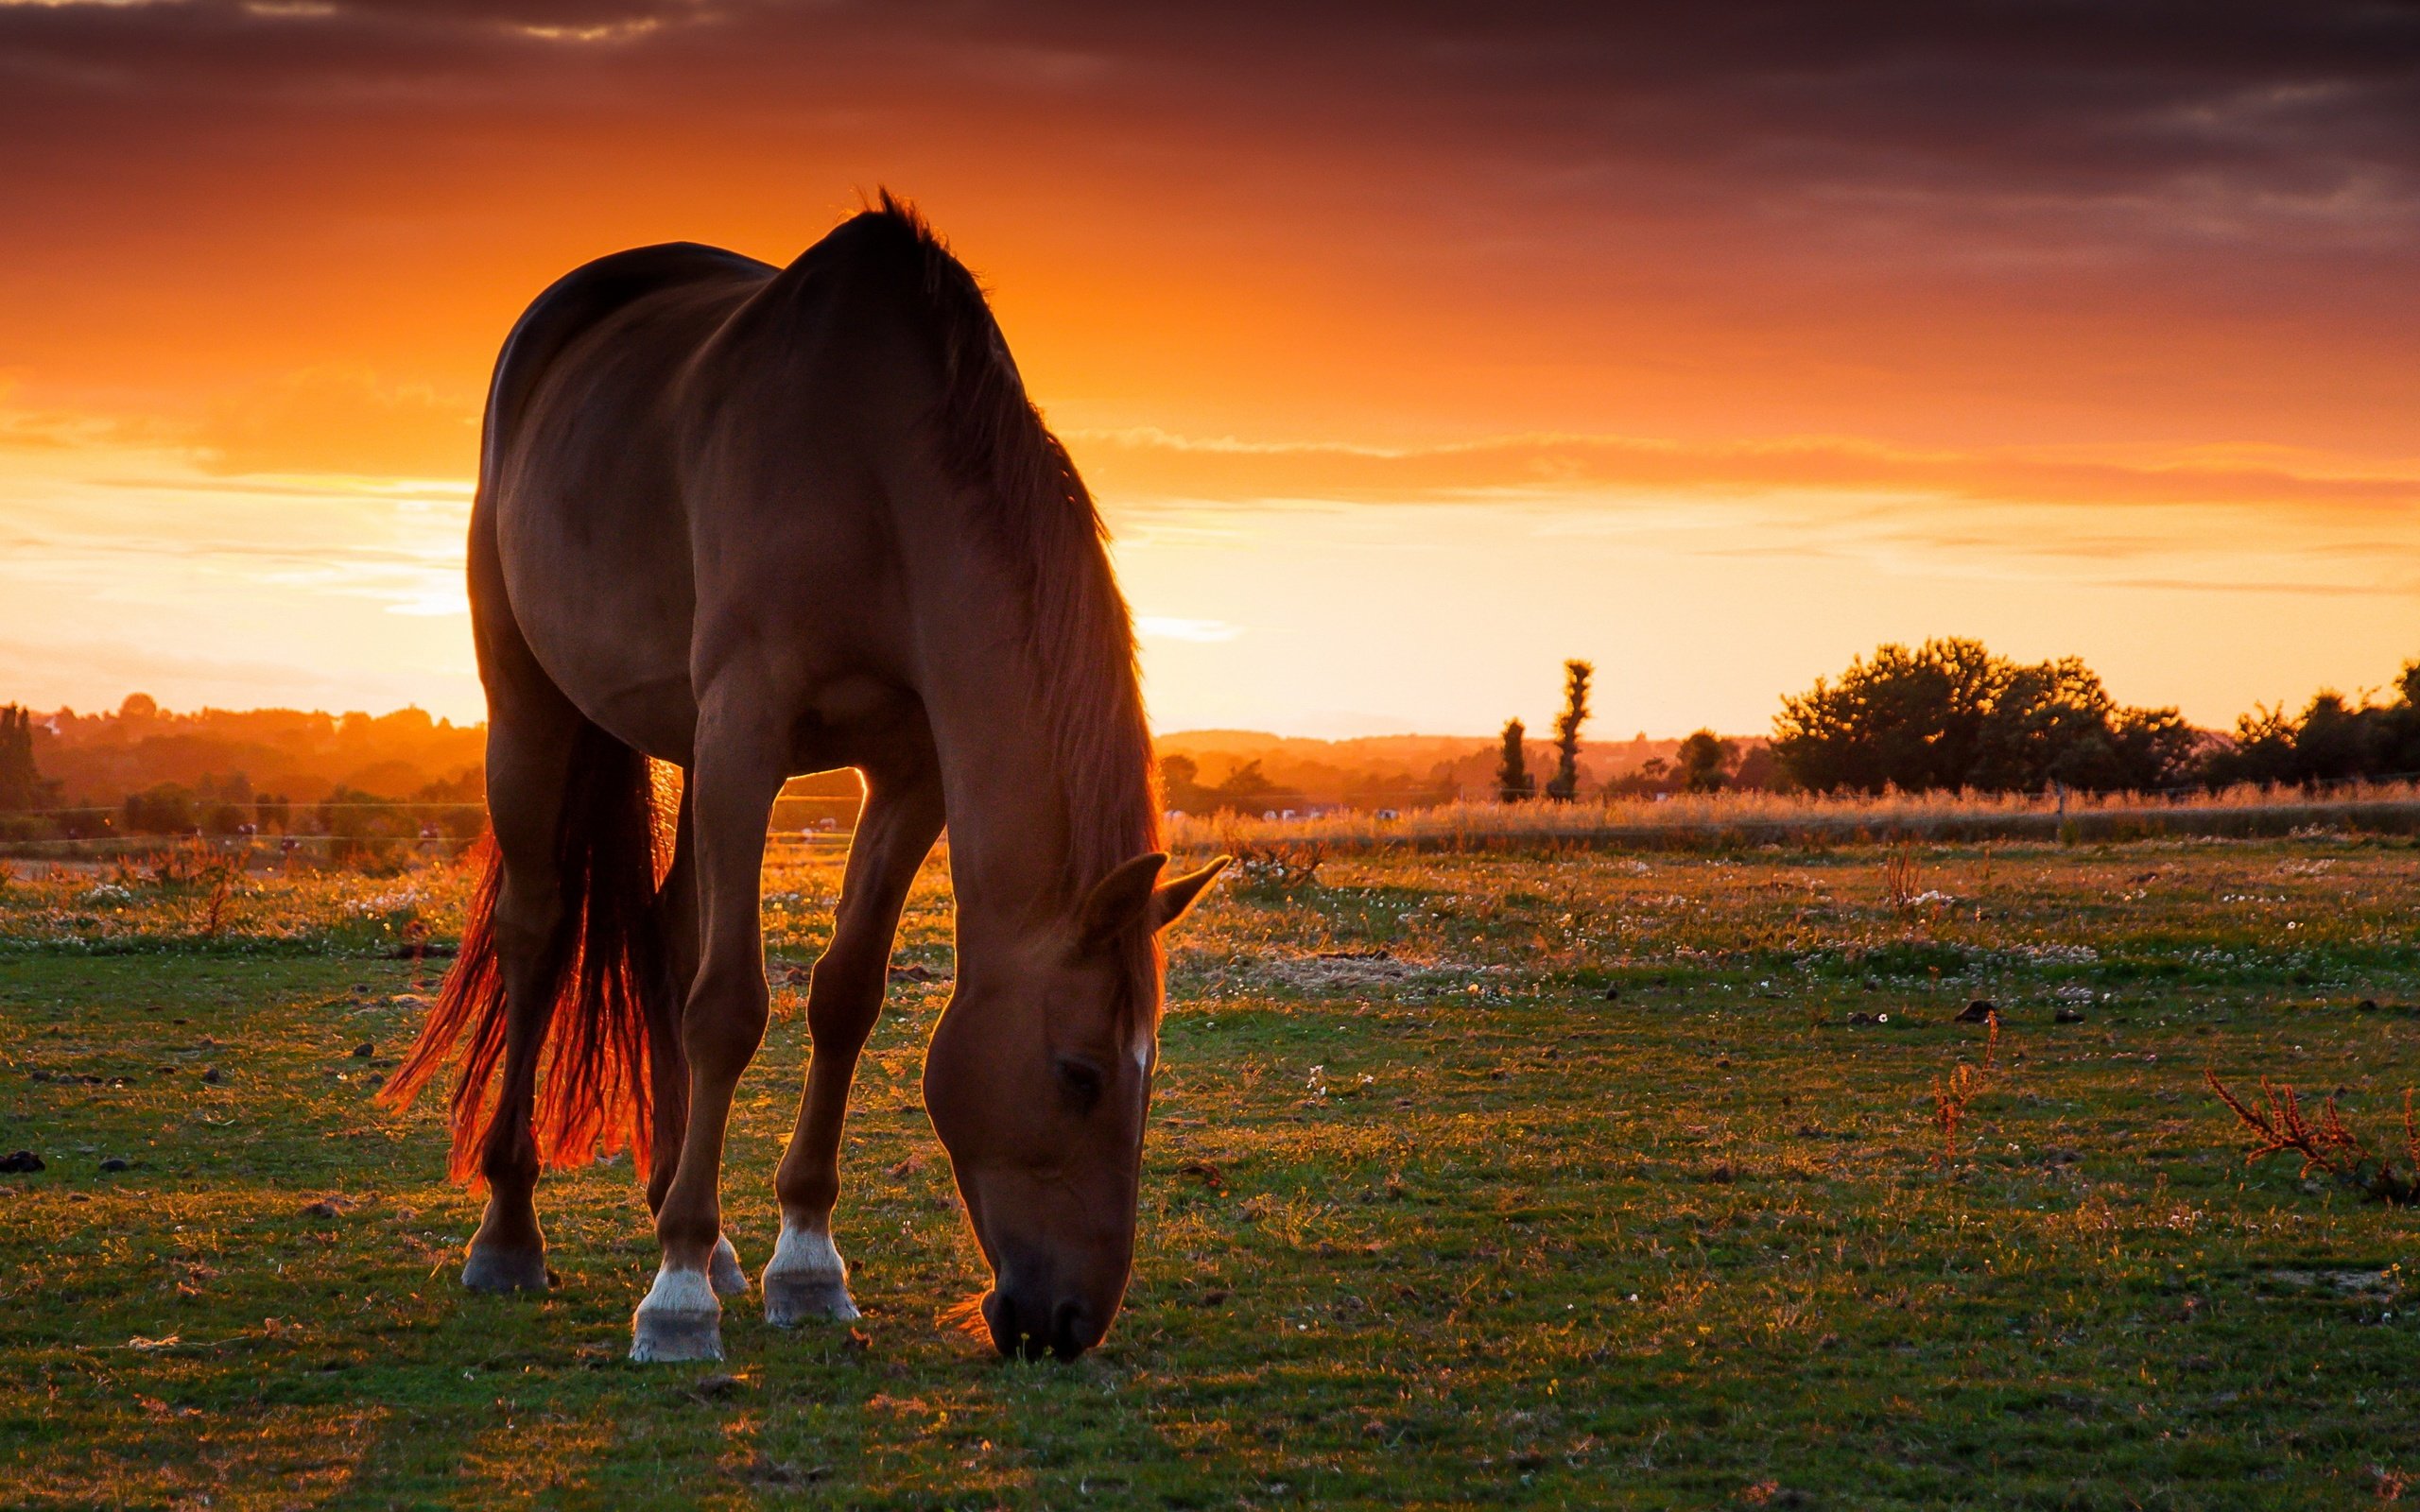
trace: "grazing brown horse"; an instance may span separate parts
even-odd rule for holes
[[[389,1096],[401,1105],[462,1045],[453,1101],[454,1173],[490,1187],[462,1281],[483,1291],[549,1283],[532,1192],[540,1170],[631,1143],[655,1213],[663,1264],[634,1316],[634,1360],[718,1358],[720,1296],[748,1287],[719,1218],[719,1164],[735,1089],[768,1023],[758,893],[770,807],[790,775],[855,766],[868,788],[829,946],[813,970],[806,1011],[814,1046],[795,1130],[775,1178],[781,1234],[762,1280],[769,1322],[856,1316],[831,1230],[846,1092],[880,1005],[904,896],[945,822],[957,903],[956,988],[928,1047],[924,1093],[994,1281],[981,1314],[1001,1351],[1073,1357],[1103,1337],[1131,1272],[1140,1153],[1164,979],[1157,934],[1193,903],[1224,862],[1166,881],[1131,628],[1089,494],[1030,403],[977,284],[912,211],[886,196],[782,269],[701,245],[651,246],[590,263],[541,294],[510,335],[493,380],[468,559],[474,630],[491,713],[487,773],[494,850],[457,965]],[[668,865],[662,863],[648,757],[683,770]]]

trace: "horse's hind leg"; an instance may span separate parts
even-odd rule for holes
[[[943,823],[943,800],[937,779],[925,771],[908,779],[874,779],[851,848],[832,940],[813,970],[807,1009],[813,1049],[796,1127],[775,1179],[783,1217],[777,1247],[762,1277],[768,1322],[786,1327],[818,1316],[845,1320],[858,1315],[846,1286],[846,1267],[831,1238],[831,1219],[838,1190],[838,1155],[848,1093],[859,1056],[882,1005],[891,948],[907,893]]]
[[[685,1124],[687,1071],[680,1047],[680,1018],[696,975],[700,948],[694,805],[691,793],[684,787],[678,813],[672,861],[655,904],[667,980],[663,990],[649,998],[650,1095],[653,1108],[649,1178],[646,1194],[650,1214],[660,1213],[679,1162]],[[709,1277],[714,1292],[726,1297],[745,1293],[750,1283],[728,1234],[719,1237],[710,1262]]]
[[[492,709],[487,765],[490,812],[503,876],[492,927],[506,993],[506,1040],[501,1091],[480,1154],[480,1169],[490,1188],[485,1212],[469,1247],[461,1282],[473,1290],[496,1292],[544,1289],[549,1283],[543,1236],[533,1202],[541,1160],[531,1124],[538,1060],[554,1010],[569,935],[558,836],[581,718],[559,695]]]

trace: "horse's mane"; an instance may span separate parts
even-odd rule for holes
[[[944,391],[934,421],[948,470],[981,498],[988,534],[1028,593],[1029,649],[1057,765],[1068,842],[1066,885],[1077,901],[1120,863],[1161,847],[1150,739],[1138,683],[1132,624],[1103,547],[1107,535],[1093,499],[1065,451],[1029,399],[979,284],[910,204],[885,192],[860,220],[884,222],[907,237],[942,355]],[[1148,931],[1139,931],[1141,952],[1155,950]]]

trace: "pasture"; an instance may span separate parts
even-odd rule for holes
[[[0,1177],[0,1504],[40,1507],[563,1506],[1267,1506],[2332,1507],[2420,1495],[2420,1335],[2412,1216],[2242,1155],[2244,1136],[2201,1078],[2287,1079],[2399,1144],[2402,1089],[2420,1078],[2420,850],[2407,838],[2316,833],[2289,838],[1473,855],[1370,852],[1329,857],[1307,885],[1237,879],[1176,931],[1133,1289],[1110,1340],[1076,1365],[1006,1363],[936,1316],[984,1279],[918,1097],[919,1049],[948,992],[945,860],[928,863],[910,905],[890,1004],[855,1091],[837,1228],[866,1317],[854,1328],[768,1329],[752,1296],[727,1309],[721,1366],[635,1367],[622,1358],[656,1251],[627,1160],[547,1177],[539,1196],[560,1284],[543,1299],[469,1297],[454,1280],[477,1199],[446,1185],[436,1100],[398,1117],[372,1103],[441,967],[398,947],[457,929],[466,874],[442,866],[385,877],[65,873],[0,885],[0,1151],[32,1150],[44,1168]],[[726,1171],[726,1219],[752,1274],[774,1237],[770,1178],[806,1056],[798,988],[782,983],[771,1036],[741,1092]],[[813,958],[839,877],[836,856],[785,861],[767,881],[777,981]],[[1953,1136],[1939,1128],[1934,1095],[1966,1065],[1974,1087]],[[1956,1020],[1971,999],[1995,1003],[2000,1029]]]

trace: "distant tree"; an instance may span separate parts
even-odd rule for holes
[[[2120,787],[2138,791],[2180,785],[2192,781],[2210,743],[2209,737],[2185,721],[2175,708],[2146,709],[2128,708],[2118,711],[2112,725],[2112,740],[2118,771],[2125,776]]]
[[[428,782],[414,792],[411,799],[425,836],[432,826],[440,836],[465,847],[478,837],[487,825],[484,771],[476,770]]]
[[[2315,695],[2297,725],[2293,738],[2295,778],[2306,783],[2339,782],[2368,775],[2377,769],[2370,758],[2374,709],[2366,706],[2357,709],[2335,690],[2325,690]]]
[[[2282,708],[2256,704],[2254,710],[2238,717],[2232,739],[2204,764],[2204,780],[2210,786],[2222,787],[2244,782],[2267,785],[2294,782],[2296,721]]]
[[[0,709],[0,812],[20,812],[44,807],[50,796],[52,786],[42,779],[34,758],[30,712],[13,703]]]
[[[1553,800],[1567,802],[1576,798],[1580,780],[1578,762],[1580,730],[1588,716],[1588,688],[1593,670],[1591,662],[1572,659],[1564,663],[1566,678],[1564,704],[1556,723],[1557,771],[1547,786],[1547,796]]]
[[[2212,788],[2237,783],[2315,785],[2355,780],[2420,775],[2420,662],[2406,663],[2394,685],[2394,699],[2381,703],[2365,695],[2358,703],[2330,689],[2317,693],[2298,716],[2286,713],[2283,706],[2258,706],[2238,718],[2233,735],[2207,753],[2201,765],[2200,778]]]
[[[1957,639],[1931,640],[1913,651],[1900,644],[1882,644],[1870,659],[1855,660],[1835,684],[1819,678],[1808,694],[1785,698],[1772,743],[1775,756],[1800,785],[1818,790],[1878,791],[1889,784],[1910,790],[1963,786],[1974,765],[1990,702],[1992,657],[1979,643]]]
[[[1784,699],[1772,746],[1773,759],[1795,784],[1820,791],[1964,788],[1991,791],[2033,791],[2054,782],[2089,790],[2136,790],[2169,784],[2187,775],[2199,738],[2173,711],[2119,708],[2092,671],[2076,658],[2021,665],[1992,655],[1979,641],[1941,638],[1914,649],[1890,644],[1853,662],[1835,683],[1820,678],[1808,694]]]
[[[1263,774],[1260,759],[1253,759],[1236,768],[1212,790],[1218,807],[1240,811],[1261,807],[1270,799],[1286,792]]]
[[[1673,763],[1673,771],[1681,790],[1693,793],[1711,793],[1724,786],[1737,757],[1736,744],[1719,737],[1711,730],[1701,730],[1686,737],[1681,744]]]
[[[1199,782],[1199,765],[1192,758],[1180,754],[1171,754],[1162,758],[1159,765],[1162,804],[1167,809],[1189,814],[1207,812],[1211,807],[1210,796]]]
[[[1728,786],[1737,790],[1762,791],[1789,785],[1789,778],[1774,759],[1769,744],[1759,742],[1749,747],[1740,756],[1727,782]]]
[[[2406,662],[2395,683],[2396,700],[2382,713],[2376,756],[2382,769],[2379,775],[2397,775],[2420,773],[2420,661]]]
[[[1535,777],[1527,770],[1525,747],[1525,728],[1521,720],[1514,718],[1508,721],[1501,734],[1501,752],[1496,773],[1496,787],[1499,800],[1508,803],[1525,802],[1536,795]]]
[[[191,791],[180,783],[160,783],[141,792],[128,795],[123,803],[124,825],[129,833],[160,835],[193,833],[199,826]]]

